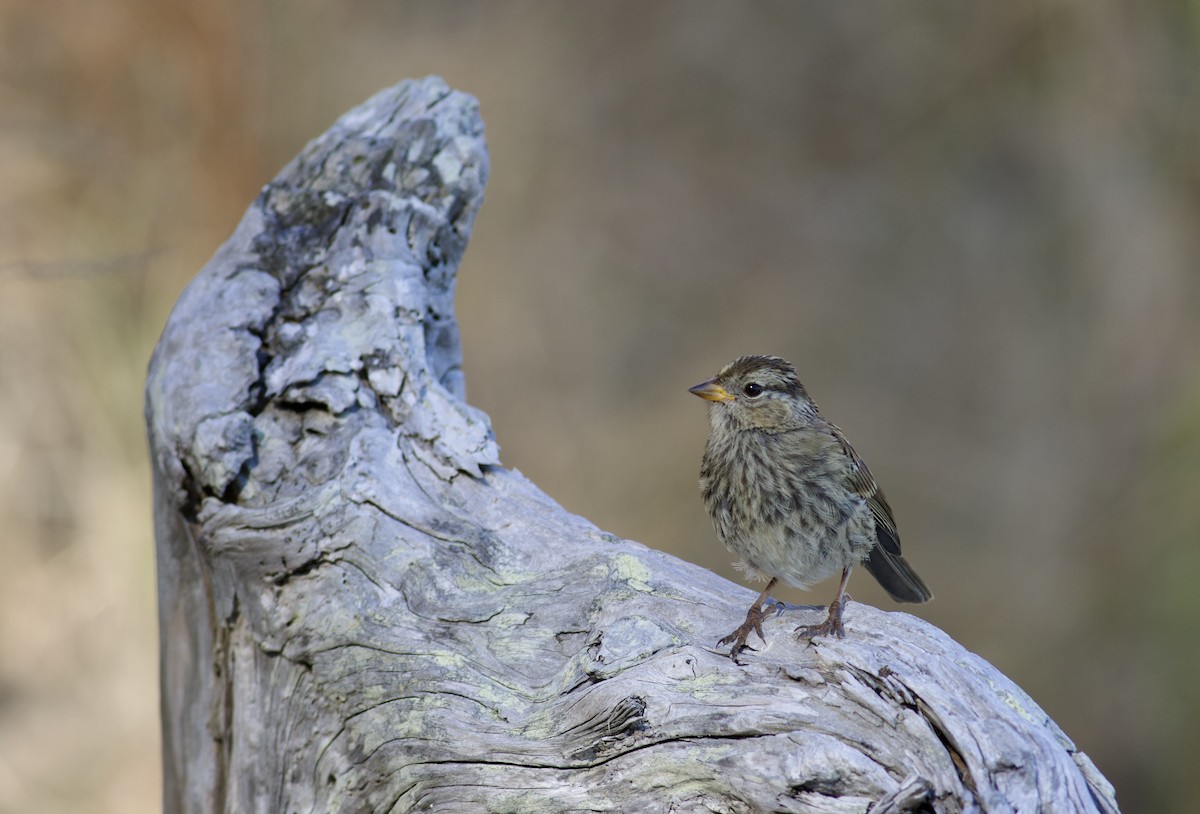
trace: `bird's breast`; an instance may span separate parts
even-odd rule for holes
[[[775,576],[795,585],[806,585],[829,576],[851,561],[865,557],[874,541],[874,524],[862,498],[848,489],[844,475],[823,439],[818,434],[739,432],[712,435],[701,468],[701,494],[720,540],[755,571]]]

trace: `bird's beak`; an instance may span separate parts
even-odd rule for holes
[[[719,384],[716,379],[711,379],[688,389],[689,392],[705,400],[713,402],[723,402],[735,400],[733,396]]]

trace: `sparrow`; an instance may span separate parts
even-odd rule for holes
[[[924,603],[933,595],[903,556],[892,510],[869,469],[838,427],[824,418],[798,378],[794,366],[780,357],[749,355],[730,362],[714,377],[688,390],[709,402],[710,433],[700,468],[700,492],[719,540],[741,560],[738,564],[750,577],[769,580],[740,627],[718,641],[717,646],[731,645],[730,657],[736,662],[752,631],[765,641],[761,628],[764,602],[779,581],[804,589],[841,571],[841,581],[824,623],[795,628],[796,635],[809,639],[826,634],[844,638],[843,615],[851,570],[861,562],[897,602]]]

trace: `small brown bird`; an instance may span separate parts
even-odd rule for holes
[[[837,426],[822,417],[788,361],[774,356],[742,356],[724,367],[717,376],[689,390],[709,402],[710,434],[702,461],[700,484],[703,499],[720,541],[740,558],[739,566],[752,577],[769,580],[740,627],[719,641],[717,645],[732,644],[730,656],[736,661],[751,631],[765,641],[762,633],[763,603],[779,580],[803,589],[841,571],[841,583],[823,624],[796,627],[797,634],[810,638],[820,635],[845,636],[842,621],[846,586],[853,567],[862,561],[892,598],[900,602],[922,603],[933,596],[902,555],[892,511],[871,473]]]

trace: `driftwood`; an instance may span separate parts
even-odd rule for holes
[[[161,633],[164,794],[166,812],[461,811],[822,811],[1117,811],[1112,789],[1091,763],[1027,695],[988,664],[918,618],[851,603],[845,640],[795,641],[790,630],[822,612],[791,611],[765,625],[769,645],[737,665],[710,646],[741,619],[753,593],[698,567],[602,531],[560,508],[520,474],[501,468],[487,417],[466,404],[453,302],[455,275],[488,174],[483,130],[475,101],[432,78],[387,89],[337,122],[266,186],[237,229],[180,298],[151,361],[146,414],[153,461]]]

